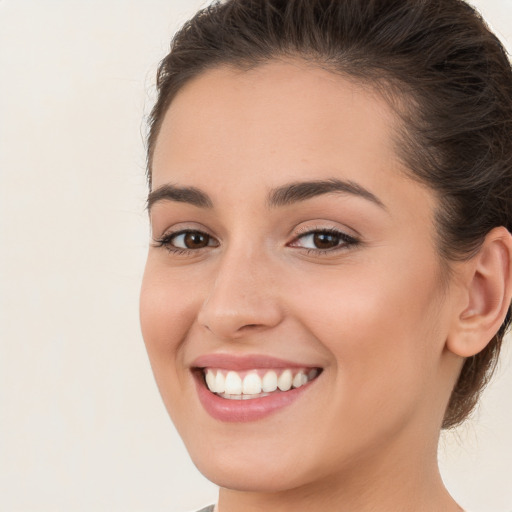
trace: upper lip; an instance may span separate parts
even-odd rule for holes
[[[191,366],[195,368],[220,368],[238,371],[262,368],[321,368],[317,365],[311,364],[303,364],[299,362],[286,360],[270,356],[258,354],[248,355],[237,355],[225,353],[217,353],[204,355],[199,357],[194,360]]]

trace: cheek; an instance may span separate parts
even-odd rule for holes
[[[194,280],[189,277],[186,272],[174,273],[155,258],[150,255],[147,262],[142,283],[140,298],[140,319],[142,332],[148,351],[155,352],[165,351],[168,355],[174,353],[180,346],[193,320],[192,310],[194,309],[195,297],[191,292],[194,288]]]
[[[182,425],[194,425],[194,420],[190,406],[190,382],[188,370],[182,357],[188,334],[195,318],[193,311],[195,306],[194,295],[186,292],[191,290],[191,280],[173,277],[165,266],[153,261],[150,257],[146,266],[140,294],[140,320],[142,333],[156,383],[168,413],[178,429]]]
[[[439,312],[442,301],[442,294],[434,263],[416,261],[411,258],[392,257],[386,264],[384,257],[372,262],[350,265],[325,275],[309,276],[301,281],[303,288],[296,296],[307,297],[307,304],[296,301],[295,308],[302,310],[298,314],[311,332],[331,353],[333,377],[343,392],[343,398],[351,402],[350,396],[357,396],[359,404],[364,404],[365,400],[396,401],[398,396],[424,393],[440,355],[444,341]]]
[[[194,308],[194,295],[186,292],[191,286],[190,282],[186,283],[169,275],[169,270],[155,262],[150,257],[146,266],[140,294],[140,322],[143,337],[154,374],[162,395],[166,394],[165,389],[181,387],[182,371],[184,367],[182,349],[195,318],[192,312]]]

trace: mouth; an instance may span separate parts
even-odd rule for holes
[[[229,370],[216,368],[202,368],[204,382],[209,391],[225,399],[234,400],[248,400],[266,397],[276,393],[281,393],[302,387],[317,378],[322,368],[309,368],[261,369],[253,369],[242,371]]]
[[[207,413],[217,420],[231,422],[243,422],[261,419],[280,410],[294,402],[312,387],[323,371],[323,367],[313,366],[306,366],[263,356],[249,356],[239,357],[220,355],[206,356],[197,360],[191,369],[194,376],[199,399]]]

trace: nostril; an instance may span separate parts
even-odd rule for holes
[[[242,325],[240,327],[232,329],[237,331],[230,334],[234,337],[238,337],[241,333],[249,331],[254,331],[265,327],[264,325],[255,323],[250,324]],[[216,331],[213,329],[207,324],[203,324],[203,327],[207,329],[210,333],[215,334]]]
[[[262,330],[260,329],[265,329],[265,326],[261,324],[246,324],[238,328],[237,332],[238,334]]]
[[[216,337],[227,339],[240,337],[244,334],[250,334],[274,327],[279,324],[283,317],[283,313],[277,301],[271,300],[264,300],[260,297],[254,297],[250,300],[228,293],[230,290],[222,288],[217,288],[214,295],[205,301],[197,315],[198,323]]]

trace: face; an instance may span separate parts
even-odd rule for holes
[[[242,490],[273,491],[313,485],[377,466],[384,460],[410,460],[434,449],[449,390],[445,342],[450,323],[452,291],[441,278],[433,224],[434,194],[407,177],[394,149],[398,119],[384,100],[362,87],[304,62],[270,62],[248,72],[223,67],[206,72],[180,90],[167,112],[155,147],[150,204],[152,237],[141,294],[141,324],[152,367],[162,398],[196,465],[209,478],[223,487]]]

